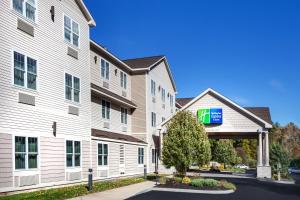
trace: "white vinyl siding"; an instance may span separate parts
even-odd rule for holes
[[[140,165],[144,164],[144,148],[140,147],[138,149],[138,164]]]
[[[98,143],[98,166],[107,166],[108,164],[108,144]]]
[[[13,9],[21,14],[28,19],[34,22],[36,21],[36,6],[37,4],[36,0],[12,0]]]
[[[36,169],[38,168],[38,139],[35,137],[26,137],[16,136],[15,139],[15,169],[17,170]]]
[[[77,47],[79,47],[79,38],[80,40],[79,31],[79,24],[69,17],[65,15],[64,16],[64,37],[65,41],[66,41],[73,45]]]
[[[103,59],[101,59],[101,77],[104,79],[109,80],[109,70],[110,66],[109,68],[109,63]]]
[[[66,166],[69,167],[80,167],[81,165],[81,143],[82,142],[78,141],[67,140],[66,143]]]
[[[127,89],[127,74],[121,71],[120,74],[120,82],[121,86],[123,89]]]
[[[80,102],[80,79],[67,73],[65,73],[65,98],[68,100],[78,103]]]
[[[126,108],[122,108],[121,106],[121,123],[123,124],[127,124],[128,112],[128,111]]]
[[[174,100],[173,94],[172,96],[170,93],[170,107],[173,108]]]
[[[37,86],[37,62],[36,60],[22,54],[15,51],[14,52],[13,54],[14,58],[14,84],[20,86],[24,87],[29,89],[36,90]]]
[[[111,106],[110,102],[103,100],[102,101],[102,118],[105,119],[109,120],[110,118],[110,110]]]

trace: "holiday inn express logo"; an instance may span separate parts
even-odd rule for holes
[[[213,124],[222,124],[223,120],[222,109],[220,108],[205,108],[203,109],[199,109],[197,112],[198,121],[201,122],[206,125]]]

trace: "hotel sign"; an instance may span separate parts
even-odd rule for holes
[[[206,108],[204,109],[199,109],[197,112],[198,121],[201,122],[206,125],[215,124],[222,124],[223,120],[223,117],[222,108]]]

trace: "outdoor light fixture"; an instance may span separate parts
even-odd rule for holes
[[[94,56],[95,65],[97,62],[97,56]]]
[[[115,75],[117,75],[117,71],[119,70],[115,69]]]
[[[55,7],[53,6],[52,5],[50,10],[51,16],[51,18],[54,23],[55,17]]]
[[[53,130],[53,134],[55,138],[56,136],[57,126],[57,122],[53,122],[52,128]]]

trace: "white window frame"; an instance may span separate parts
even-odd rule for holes
[[[36,174],[36,172],[40,170],[40,138],[39,136],[35,136],[22,134],[14,134],[12,135],[13,139],[12,141],[13,143],[12,147],[13,149],[13,171],[17,173],[20,172],[34,172],[32,173]],[[15,160],[15,154],[16,156],[15,147],[15,138],[18,137],[24,137],[25,139],[25,168],[23,169],[16,169]],[[28,138],[37,138],[37,168],[28,168],[28,158],[29,154],[28,149]]]
[[[32,23],[33,23],[37,24],[38,22],[38,0],[35,0],[35,5],[33,6],[32,4],[28,2],[30,0],[21,0],[23,1],[22,4],[22,13],[14,9],[13,2],[15,0],[11,0],[11,9],[23,18]],[[27,2],[33,7],[35,8],[34,20],[31,19],[26,16],[26,4]]]
[[[110,62],[109,62],[103,58],[101,58],[100,61],[100,76],[102,80],[104,80],[109,81],[110,79]],[[104,67],[104,76],[102,76],[102,61],[103,61],[105,66]]]
[[[156,94],[156,82],[155,81],[151,79],[151,94],[154,98]]]
[[[155,112],[151,112],[151,127],[156,127],[156,113]]]
[[[121,118],[121,124],[126,125],[128,124],[128,109],[123,107],[120,108]]]
[[[11,53],[11,57],[12,75],[12,85],[15,87],[19,88],[24,89],[31,92],[37,92],[39,87],[39,59],[35,57],[25,53],[16,49],[12,49]],[[14,69],[15,69],[14,62],[14,54],[15,52],[20,54],[24,56],[24,86],[19,85],[15,84],[14,79],[15,74]],[[36,89],[28,88],[28,82],[27,77],[28,69],[27,62],[27,58],[28,58],[32,59],[36,61]]]
[[[82,169],[82,154],[83,156],[82,147],[82,142],[81,140],[65,139],[65,168],[68,169]],[[67,166],[67,155],[71,153],[67,153],[67,141],[72,141],[73,148],[72,157],[72,166]],[[75,142],[80,142],[80,166],[75,166]]]
[[[77,21],[73,20],[74,19],[64,13],[63,16],[62,25],[63,23],[63,37],[65,42],[69,44],[78,49],[80,49],[80,43],[81,45],[80,40],[81,36],[80,25]],[[64,22],[65,17],[69,18],[71,22],[71,29],[67,28],[71,33],[70,40],[69,42],[65,37],[65,20]],[[77,36],[77,33],[74,33],[73,30],[73,22],[77,24],[78,26],[78,46],[76,46],[73,42],[73,34],[76,34]]]
[[[101,101],[101,115],[102,119],[107,120],[109,121],[111,118],[111,102],[103,99]],[[104,110],[105,115],[103,118],[103,108]],[[106,102],[104,104],[106,105],[104,106],[103,107],[103,102]],[[107,114],[107,113],[109,113],[109,119]],[[109,107],[107,106],[108,104],[109,102]]]
[[[138,166],[140,167],[144,166],[145,160],[145,148],[143,147],[138,147]],[[142,158],[143,156],[143,162],[141,163],[139,163],[141,155],[140,154],[140,149],[143,149],[143,153]]]
[[[65,100],[76,104],[80,104],[81,102],[81,78],[78,76],[73,75],[73,74],[68,72],[64,72],[64,94]],[[66,94],[66,86],[67,88],[66,81],[66,74],[70,75],[72,77],[71,81],[72,79],[71,95],[71,100],[69,99],[67,99]],[[79,100],[78,102],[74,100],[74,78],[80,79],[79,80]]]
[[[164,104],[165,102],[165,91],[167,91],[163,88],[161,88],[161,99]]]
[[[97,141],[97,168],[100,169],[108,169],[109,167],[109,152],[110,154],[109,149],[109,143],[105,142],[103,142],[99,141],[98,143]],[[98,145],[101,144],[103,149],[104,144],[105,145],[107,145],[107,165],[99,165],[99,156],[98,151],[99,153]],[[104,158],[104,154],[102,154],[103,159]]]
[[[120,72],[120,86],[124,89],[126,90],[127,89],[128,77],[128,76],[125,72],[121,71]]]

